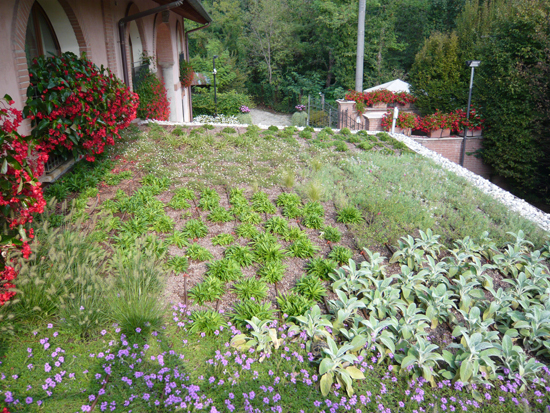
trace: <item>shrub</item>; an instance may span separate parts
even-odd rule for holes
[[[137,112],[137,116],[142,119],[153,119],[166,121],[169,120],[170,110],[170,105],[166,94],[166,90],[163,82],[152,72],[148,72],[141,78],[139,82],[134,88],[135,91],[138,95],[140,100]]]
[[[0,306],[10,299],[15,295],[13,280],[18,276],[13,266],[6,265],[6,255],[9,249],[14,248],[21,249],[24,258],[28,258],[30,254],[28,240],[33,238],[33,229],[29,227],[33,220],[33,214],[42,213],[46,204],[38,178],[43,173],[44,163],[47,159],[46,151],[30,137],[24,137],[18,134],[17,130],[22,119],[22,113],[10,106],[14,103],[8,95],[4,97],[6,104],[0,103],[0,151],[3,161],[1,166],[0,183],[0,220],[4,223],[0,237],[0,249],[5,253],[0,255]]]
[[[305,112],[297,112],[292,115],[291,120],[291,125],[299,127],[305,127],[307,123],[307,113]]]
[[[217,93],[217,112],[226,115],[236,115],[239,119],[243,114],[245,116],[250,114],[244,114],[240,112],[240,108],[243,104],[249,107],[253,106],[249,96],[241,93],[237,93],[234,89],[224,93]],[[193,109],[194,115],[215,115],[215,104],[213,94],[210,90],[200,90],[193,93]],[[253,122],[246,122],[250,124]]]
[[[94,155],[102,153],[106,145],[114,145],[115,139],[120,137],[119,131],[127,127],[135,117],[139,100],[138,96],[131,91],[107,69],[98,67],[84,57],[78,58],[75,54],[68,52],[59,57],[38,57],[29,68],[30,84],[27,93],[28,98],[24,111],[25,117],[31,120],[32,136],[48,151],[57,150],[66,154],[70,152],[85,155],[87,160],[95,160]]]

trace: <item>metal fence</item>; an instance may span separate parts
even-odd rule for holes
[[[320,94],[319,96],[308,96],[307,119],[307,124],[312,127],[319,128],[329,127],[338,129],[347,128],[351,130],[359,130],[368,129],[363,116],[356,116],[347,110],[343,111],[340,111],[337,105],[332,104],[325,101],[324,95]]]

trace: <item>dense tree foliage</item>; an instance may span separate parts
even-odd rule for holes
[[[222,69],[236,78],[219,85],[223,89],[224,85],[253,96],[257,102],[283,110],[292,110],[302,97],[321,92],[329,99],[342,98],[347,90],[354,87],[356,54],[358,0],[204,0],[203,4],[213,17],[213,22],[209,28],[192,34],[190,40],[193,67],[206,72],[212,70],[211,62],[213,55],[219,55],[216,65],[220,79]],[[364,84],[365,88],[400,77],[406,79],[417,52],[422,48],[424,40],[435,30],[444,31],[454,28],[456,19],[466,0],[367,0],[365,38]],[[221,59],[222,53],[227,53],[226,59]]]

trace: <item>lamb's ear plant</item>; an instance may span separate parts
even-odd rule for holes
[[[211,276],[207,276],[203,282],[197,284],[189,291],[189,295],[198,305],[202,305],[206,302],[213,302],[219,300],[223,295],[225,293],[224,282],[218,278]]]
[[[246,278],[237,283],[233,287],[233,289],[237,295],[240,300],[248,300],[253,297],[255,300],[260,301],[264,299],[267,295],[268,290],[268,286],[263,281],[253,278]]]
[[[328,348],[322,349],[326,355],[321,362],[319,366],[319,374],[321,375],[320,386],[321,392],[324,397],[328,395],[335,379],[338,384],[345,389],[349,397],[352,397],[354,392],[353,387],[353,380],[361,380],[365,378],[364,374],[356,367],[352,365],[358,358],[348,352],[354,347],[349,344],[344,345],[339,348],[332,338],[327,337]]]
[[[209,310],[197,310],[192,312],[190,319],[192,322],[190,327],[189,332],[193,334],[205,333],[207,335],[211,335],[220,330],[220,328],[228,326],[223,316],[223,315],[216,311],[208,309]]]
[[[304,331],[310,340],[306,345],[306,350],[311,352],[311,341],[317,341],[331,337],[326,328],[332,328],[332,323],[324,316],[321,313],[320,307],[318,305],[314,305],[311,309],[307,311],[304,315],[295,317],[295,321],[300,325],[290,329],[291,331],[298,332]]]
[[[271,355],[273,351],[278,349],[283,344],[284,340],[277,337],[277,330],[274,328],[270,328],[272,321],[268,319],[262,320],[256,317],[252,317],[252,319],[246,321],[252,330],[250,334],[253,337],[249,337],[245,334],[239,334],[232,338],[231,342],[231,346],[243,351],[254,348],[256,353],[260,354],[259,363],[263,362],[267,356]]]
[[[197,261],[208,261],[214,258],[212,254],[209,250],[204,247],[203,247],[196,243],[190,245],[186,253],[190,260]]]
[[[430,343],[421,337],[417,337],[416,344],[413,344],[409,349],[407,356],[402,360],[401,367],[401,371],[403,372],[410,368],[414,369],[413,377],[415,379],[421,376],[433,386],[431,387],[435,387],[435,378],[437,375],[434,371],[437,366],[438,361],[443,361],[444,359],[441,354],[436,353],[438,346]],[[463,381],[465,384],[467,381]]]

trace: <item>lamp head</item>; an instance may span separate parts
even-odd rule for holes
[[[218,55],[214,55],[213,58],[214,59],[218,58]]]
[[[467,62],[467,66],[471,68],[475,67],[479,67],[481,62],[482,61],[476,60],[470,60],[468,61]]]

